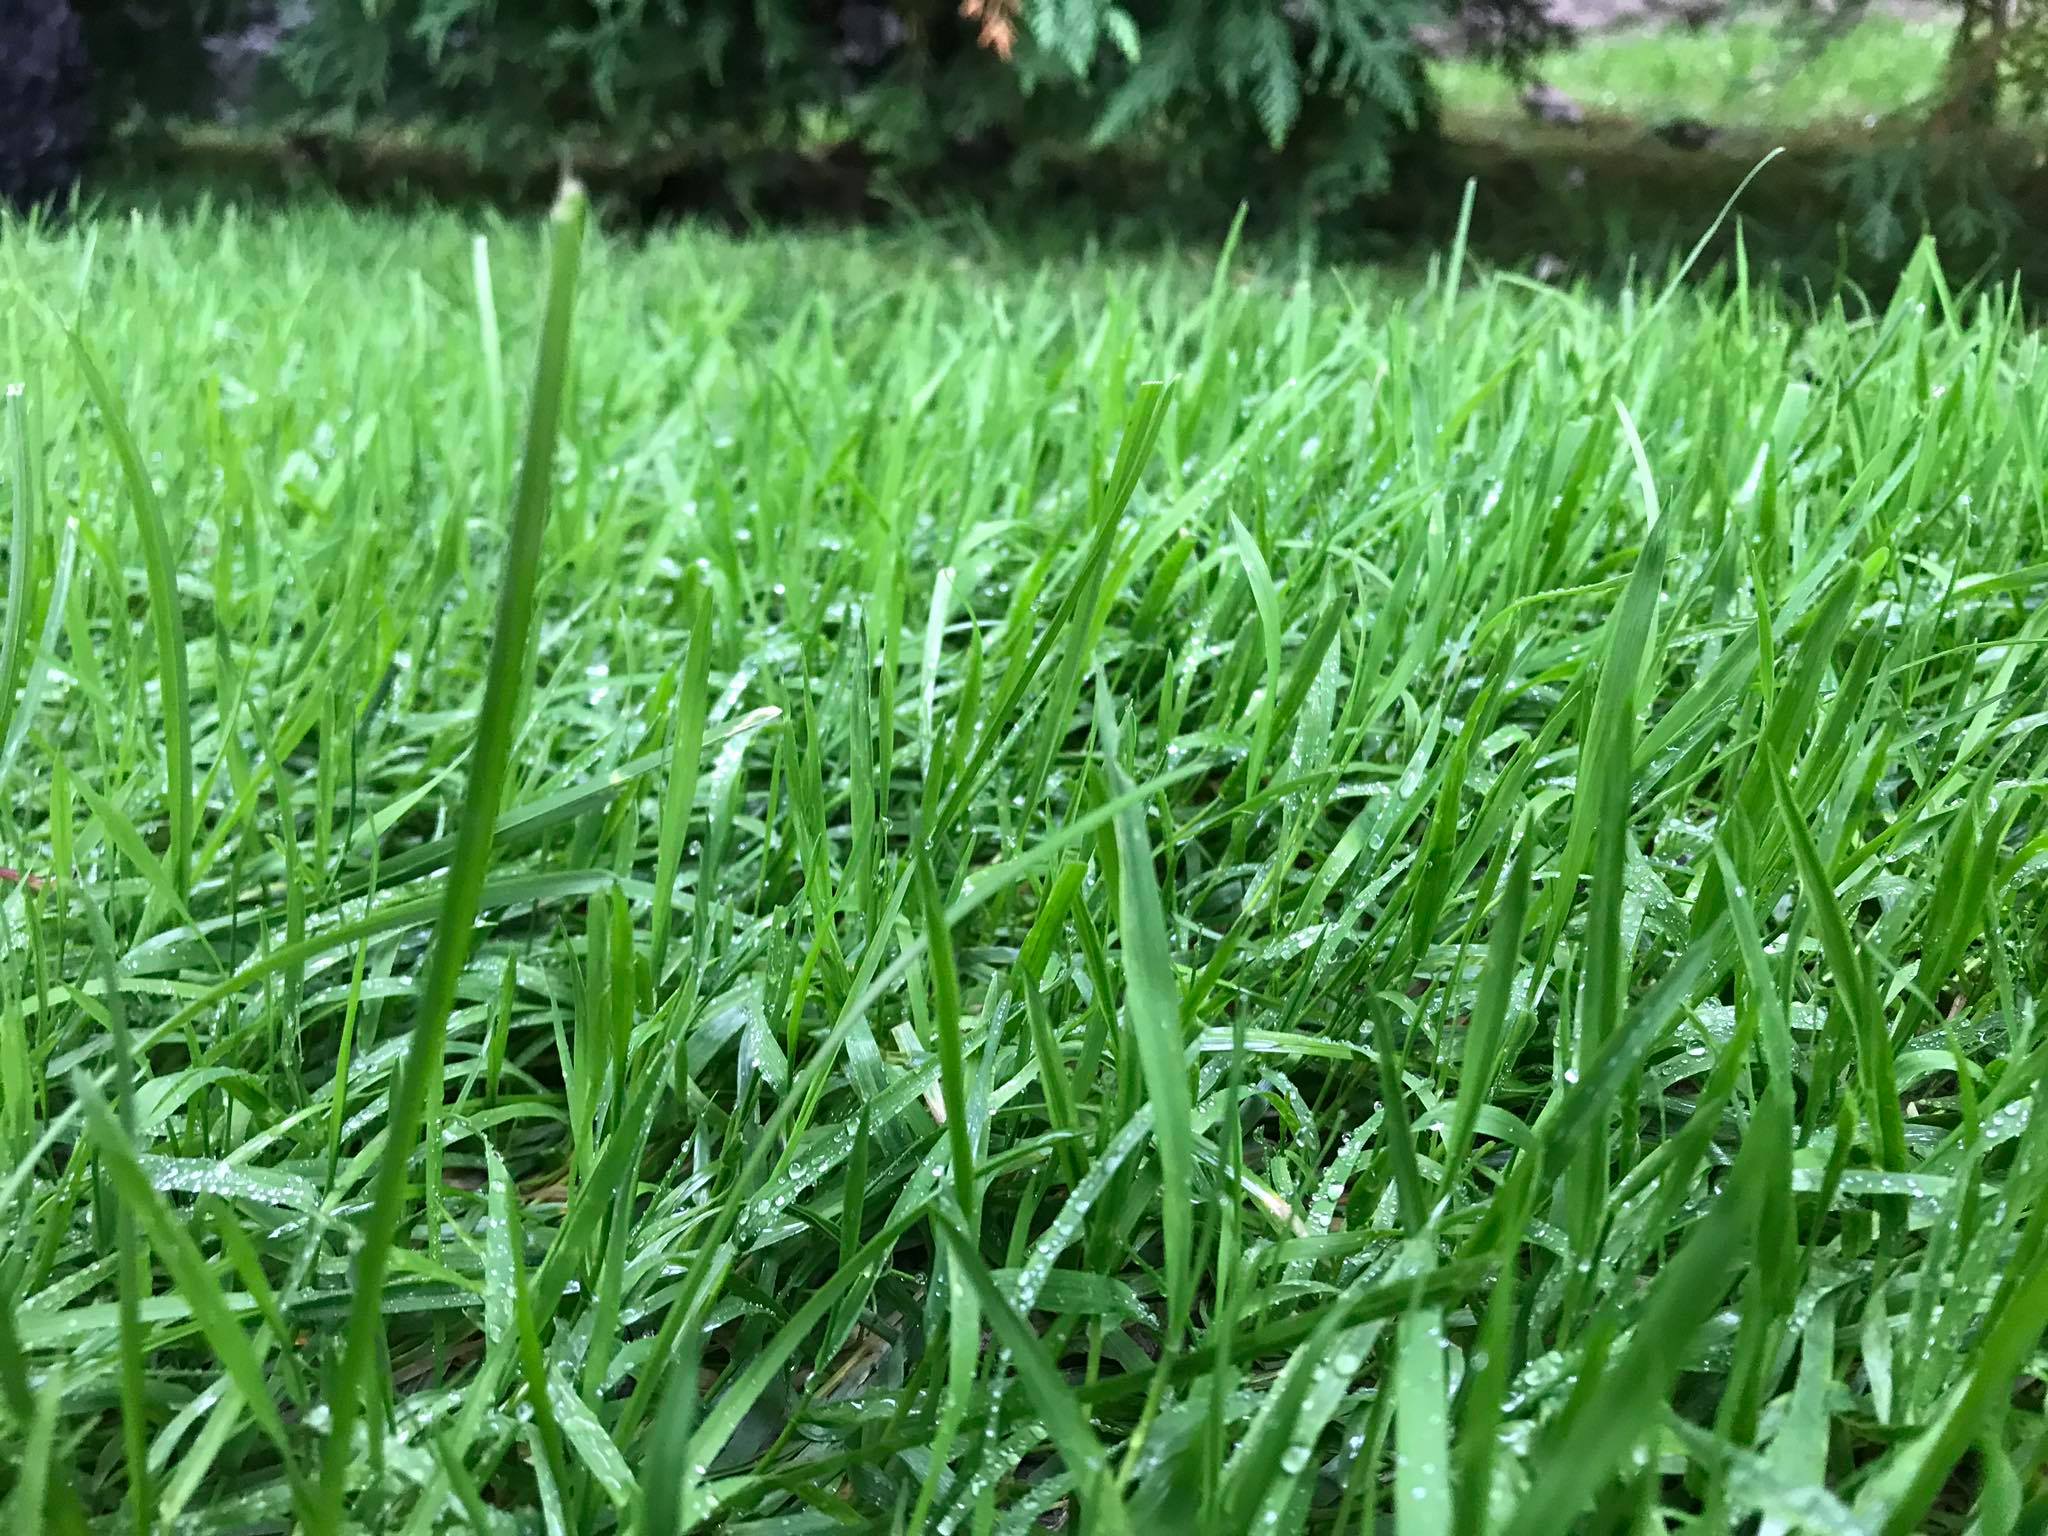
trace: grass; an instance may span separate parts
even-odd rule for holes
[[[969,240],[672,235],[637,245],[436,216],[402,222],[306,207],[0,233],[10,538],[0,757],[0,1446],[8,1531],[806,1531],[1997,1532],[2045,1527],[2048,1157],[2043,733],[2048,699],[2048,369],[2009,292],[1954,293],[1923,259],[1884,311],[1799,313],[1738,278],[1603,301],[1441,261],[1422,289],[1260,257],[1018,263]]]
[[[1937,95],[1953,26],[1874,17],[1846,30],[1814,51],[1771,20],[1743,21],[1698,31],[1631,32],[1594,37],[1540,62],[1536,72],[1591,113],[1619,114],[1656,121],[1687,113],[1719,123],[1793,131],[1846,127],[1907,110]],[[1445,60],[1432,73],[1452,110],[1493,114],[1515,113],[1517,87],[1498,71],[1467,60]]]

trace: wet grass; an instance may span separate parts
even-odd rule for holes
[[[8,1531],[748,1531],[1887,1532],[2041,1529],[2048,1135],[2043,1041],[2048,369],[2010,294],[1957,294],[1922,260],[1883,312],[1795,313],[1743,282],[1599,300],[1441,261],[1423,288],[1262,262],[1045,263],[880,236],[603,241],[562,210],[551,259],[534,229],[302,209],[253,220],[216,211],[1,234],[9,582],[0,689],[0,1409]]]

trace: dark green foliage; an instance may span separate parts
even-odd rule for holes
[[[210,114],[217,105],[219,82],[209,41],[247,24],[268,9],[246,0],[0,0],[0,100],[7,118],[0,126],[0,200],[23,206],[48,203],[73,187],[105,133],[134,120]]]
[[[206,41],[217,34],[241,24],[253,7],[238,0],[76,0],[85,37],[98,76],[103,114],[109,125],[136,111],[156,116],[209,112],[215,94],[215,77]]]
[[[1427,122],[1427,89],[1410,32],[1431,13],[1419,0],[1305,0],[1299,4],[1274,4],[1267,0],[1157,0],[1141,10],[1142,48],[1116,56],[1102,73],[1112,81],[1091,134],[1096,144],[1164,136],[1188,157],[1177,168],[1226,184],[1248,157],[1263,181],[1275,176],[1321,195],[1376,188],[1391,170],[1390,149]],[[1088,80],[1075,54],[1068,55],[1076,83]]]
[[[817,95],[834,68],[830,31],[803,5],[685,4],[680,0],[539,0],[515,6],[476,0],[394,0],[373,9],[355,0],[322,0],[290,38],[283,60],[290,84],[304,108],[352,116],[432,121],[469,128],[483,144],[504,153],[548,147],[568,136],[648,146],[674,131],[706,132],[729,126],[790,128],[790,114]]]
[[[1032,0],[984,0],[957,9],[951,0],[812,0],[768,5],[749,0],[536,0],[516,7],[475,0],[393,0],[372,10],[357,0],[323,0],[287,42],[284,71],[300,113],[351,123],[392,120],[451,128],[491,157],[541,158],[578,142],[625,155],[701,155],[850,143],[888,166],[978,175],[993,167],[1028,185],[1035,173],[1113,148],[1179,183],[1226,189],[1283,182],[1318,195],[1383,183],[1393,147],[1428,126],[1427,92],[1411,30],[1428,15],[1427,0]]]

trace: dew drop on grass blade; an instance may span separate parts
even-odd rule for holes
[[[1789,1156],[1790,1125],[1784,1097],[1766,1098],[1713,1205],[1658,1274],[1635,1313],[1628,1344],[1585,1395],[1581,1411],[1562,1428],[1551,1454],[1537,1468],[1506,1529],[1508,1536],[1539,1536],[1570,1527],[1635,1446],[1654,1429],[1657,1413],[1689,1357],[1695,1335],[1721,1303],[1729,1283],[1751,1245],[1765,1174]]]
[[[1437,1308],[1419,1307],[1402,1314],[1397,1329],[1395,1513],[1396,1536],[1451,1536],[1453,1507],[1450,1497],[1448,1412],[1443,1317]]]

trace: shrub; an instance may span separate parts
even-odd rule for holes
[[[349,118],[425,119],[456,128],[493,155],[528,155],[582,139],[625,151],[715,143],[777,147],[850,139],[892,166],[934,166],[970,153],[1028,165],[1115,148],[1140,154],[1192,185],[1227,182],[1293,165],[1303,186],[1370,185],[1385,178],[1392,148],[1428,128],[1427,94],[1412,33],[1429,0],[914,0],[533,0],[516,7],[475,0],[322,0],[288,46],[287,70],[303,110]]]
[[[8,109],[0,125],[0,198],[21,205],[46,203],[65,194],[77,180],[106,131],[131,121],[209,113],[215,108],[218,84],[208,43],[225,31],[267,11],[253,0],[0,0],[0,100]]]
[[[254,6],[241,0],[76,0],[99,87],[102,119],[112,126],[131,113],[158,118],[211,111],[216,81],[207,46],[209,38],[241,21]]]
[[[301,126],[424,125],[515,171],[583,145],[632,162],[681,160],[729,168],[747,159],[837,145],[857,163],[972,180],[998,170],[1015,187],[1037,186],[1045,171],[1104,157],[1115,172],[1143,178],[1149,196],[1204,191],[1231,202],[1251,191],[1328,203],[1385,184],[1398,151],[1429,141],[1434,123],[1416,35],[1440,0],[519,0],[29,0],[12,27],[63,26],[67,60],[93,59],[104,123],[212,112],[220,105],[221,75],[213,45],[263,65],[253,111]],[[49,83],[11,96],[32,105],[17,133],[69,178],[85,152],[84,103],[60,108]],[[1488,46],[1511,54],[1527,45],[1534,0],[1464,0]],[[9,49],[9,68],[47,70],[48,44]],[[262,35],[254,52],[234,41]]]
[[[1133,10],[1083,0],[1034,0],[1028,13],[1033,49],[1021,63],[1027,89],[1050,87],[1092,122],[1086,143],[1156,149],[1169,172],[1191,183],[1230,187],[1250,175],[1267,187],[1292,183],[1321,199],[1378,187],[1391,169],[1391,151],[1429,127],[1428,92],[1412,33],[1430,13],[1421,0],[1135,0]]]
[[[470,0],[320,0],[283,49],[286,75],[302,110],[331,117],[428,121],[472,137],[478,147],[504,154],[551,150],[564,139],[596,139],[631,148],[728,127],[789,133],[804,106],[821,103],[836,68],[832,28],[803,3],[755,4],[748,0],[534,0],[515,6]]]

